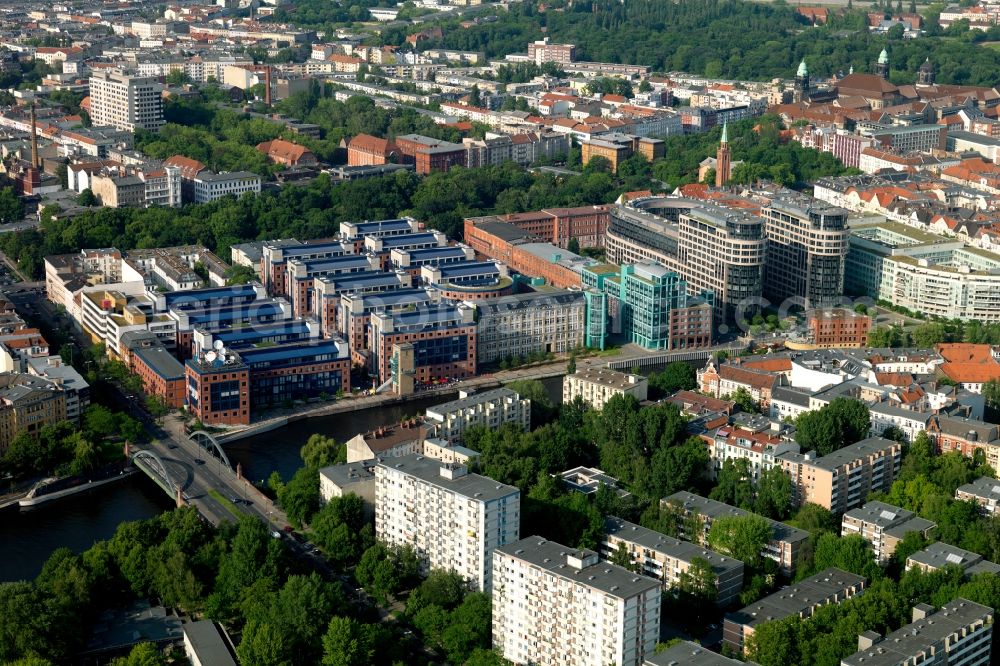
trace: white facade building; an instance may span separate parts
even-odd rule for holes
[[[565,376],[563,383],[563,403],[568,403],[579,397],[594,409],[602,409],[606,402],[616,395],[633,395],[637,401],[641,402],[647,399],[648,383],[647,378],[637,375],[627,374],[604,368],[592,368],[578,371],[574,374]]]
[[[194,203],[207,203],[231,195],[238,197],[247,192],[260,193],[261,189],[261,178],[256,174],[242,171],[238,172],[229,172],[217,174],[207,171],[203,171],[193,178],[194,188]]]
[[[531,401],[505,387],[480,393],[472,393],[460,391],[458,400],[437,405],[426,410],[425,421],[436,428],[437,437],[450,441],[460,440],[465,430],[474,426],[482,426],[494,430],[508,423],[520,426],[525,431],[530,430]]]
[[[589,550],[577,550],[534,536],[496,549],[493,560],[493,645],[514,664],[594,666],[641,666],[647,656],[652,656],[659,636],[661,603],[660,582],[609,563],[599,562],[597,553]]]
[[[520,490],[476,474],[470,474],[465,466],[440,462],[423,456],[407,455],[379,464],[375,467],[376,489],[376,537],[390,545],[412,545],[430,568],[453,570],[468,579],[477,590],[489,591],[492,581],[491,559],[494,548],[518,540],[520,520]]]
[[[120,71],[95,71],[89,80],[92,122],[94,126],[113,126],[118,129],[133,132],[138,128],[156,131],[164,124],[164,114],[162,96],[162,85],[154,79],[145,77],[131,76]]]

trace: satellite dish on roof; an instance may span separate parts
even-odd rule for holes
[[[224,342],[218,339],[214,341],[213,346],[215,350],[220,351],[222,350],[224,346]]]
[[[212,363],[217,359],[217,354],[213,351],[209,351],[205,353],[205,361],[208,363]]]

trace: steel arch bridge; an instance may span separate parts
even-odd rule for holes
[[[131,458],[134,464],[148,475],[172,497],[174,497],[177,491],[181,486],[172,477],[163,461],[155,452],[146,450],[141,450],[134,453]]]
[[[218,454],[218,456],[231,470],[232,466],[227,455],[219,442],[210,433],[200,430],[194,430],[189,434],[188,439],[201,447]]]

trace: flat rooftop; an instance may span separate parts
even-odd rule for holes
[[[680,540],[610,515],[605,521],[605,531],[607,535],[619,537],[624,540],[638,544],[646,549],[662,553],[674,558],[690,563],[695,558],[702,558],[710,563],[717,576],[737,569],[742,570],[744,566],[743,562],[723,555],[688,541]]]
[[[615,389],[627,390],[646,382],[646,378],[636,375],[632,375],[605,368],[587,368],[577,371],[572,377],[578,380],[600,385]]]
[[[929,654],[928,650],[953,634],[962,632],[966,627],[978,624],[986,624],[993,613],[992,609],[962,598],[958,598],[941,607],[938,611],[903,627],[880,640],[871,647],[844,658],[841,662],[841,666],[894,666],[905,663],[918,663],[910,660]]]
[[[452,412],[463,410],[477,405],[507,398],[519,399],[520,395],[509,389],[501,387],[477,393],[474,393],[466,397],[436,405],[427,408],[426,413],[429,414],[441,415]]]
[[[841,602],[858,593],[865,586],[866,578],[855,574],[831,567],[793,585],[782,589],[738,611],[726,614],[726,620],[741,625],[753,627],[795,615],[808,617],[817,606],[832,602]]]
[[[518,559],[534,567],[548,572],[570,582],[598,590],[607,595],[625,599],[644,593],[652,589],[659,590],[661,584],[658,580],[637,574],[605,561],[578,569],[566,562],[568,557],[577,557],[581,558],[597,555],[592,551],[574,549],[537,536],[531,536],[516,542],[498,547],[495,551]]]
[[[682,641],[662,651],[646,656],[643,666],[744,666],[744,662],[729,658],[708,649],[696,643],[686,641]]]
[[[517,487],[500,483],[487,477],[468,472],[465,466],[444,463],[440,460],[419,455],[407,455],[401,457],[388,459],[378,464],[378,466],[411,476],[427,483],[440,487],[464,497],[485,502],[496,500],[521,493]],[[459,474],[450,479],[441,474],[443,470],[453,470]]]
[[[138,347],[132,350],[132,354],[137,356],[159,376],[167,380],[183,379],[185,375],[184,365],[162,346],[153,346],[151,347]]]
[[[835,451],[812,462],[813,466],[828,470],[833,470],[859,459],[887,451],[894,447],[899,446],[897,442],[880,437],[871,437]]]
[[[988,477],[981,477],[974,481],[958,488],[957,492],[965,493],[996,502],[1000,502],[1000,481],[994,478]]]
[[[712,519],[727,516],[734,516],[757,515],[739,508],[685,491],[680,491],[661,500],[661,504],[665,502],[676,502],[689,511],[696,511],[701,515]],[[768,519],[772,525],[772,536],[774,540],[792,543],[804,541],[809,537],[808,532],[780,522]]]

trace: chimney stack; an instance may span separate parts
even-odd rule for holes
[[[270,107],[272,103],[271,90],[271,66],[267,64],[265,71],[265,102],[266,106]]]
[[[40,169],[40,162],[38,150],[37,133],[37,127],[35,105],[33,100],[30,110],[31,140],[31,166],[35,169]]]

